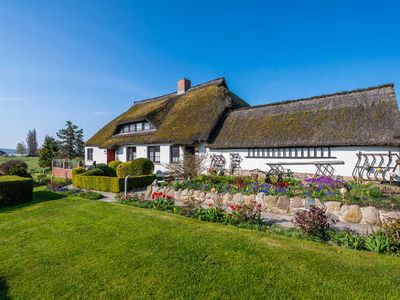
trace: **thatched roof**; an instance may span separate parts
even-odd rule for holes
[[[305,99],[268,104],[235,110],[228,114],[214,140],[209,144],[209,148],[238,148],[261,147],[321,146],[336,146],[387,145],[400,146],[400,139],[399,113],[395,96],[393,83],[370,88],[314,97]]]
[[[172,93],[159,97],[136,102],[130,109],[113,120],[101,129],[92,137],[86,143],[87,146],[98,146],[102,148],[113,148],[120,145],[131,144],[151,144],[170,143],[186,145],[191,145],[200,142],[207,142],[211,134],[224,114],[228,111],[237,108],[248,106],[248,104],[229,91],[229,90],[223,77],[215,80],[195,86],[189,89],[183,94]],[[117,134],[118,125],[144,120],[151,122],[155,127],[156,131],[128,134]]]

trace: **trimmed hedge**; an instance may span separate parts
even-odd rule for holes
[[[152,173],[154,169],[154,165],[153,162],[146,158],[139,158],[132,161],[119,164],[116,170],[116,173],[118,177],[124,178],[128,175],[130,176],[134,176],[147,175]]]
[[[124,191],[124,178],[113,177],[101,176],[85,176],[81,174],[73,177],[72,179],[74,187],[82,189],[94,190],[101,191],[117,193]],[[148,174],[150,175],[135,176],[129,177],[128,184],[128,189],[141,188],[151,184],[156,178],[156,174]]]
[[[31,201],[33,192],[33,179],[29,178],[25,178],[17,176],[0,176],[0,207],[15,205]]]

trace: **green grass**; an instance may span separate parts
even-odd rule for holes
[[[6,157],[0,156],[0,164],[7,161],[12,160],[20,160],[25,162],[28,166],[28,170],[30,171],[34,170],[35,171],[39,171],[43,169],[38,166],[39,158],[37,157]]]
[[[307,299],[311,298],[348,299],[400,299],[400,259],[279,236],[270,233],[253,231],[199,221],[175,215],[118,204],[112,204],[75,197],[66,197],[50,192],[37,189],[32,203],[0,210],[0,296],[21,299],[88,298],[94,299],[129,298],[197,298],[201,299],[218,298],[266,299],[273,298]]]

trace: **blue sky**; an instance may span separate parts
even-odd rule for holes
[[[194,85],[224,75],[231,89],[253,105],[371,86],[389,82],[395,82],[397,92],[400,82],[400,1],[305,1],[186,1],[0,1],[0,147],[15,147],[17,142],[24,140],[28,129],[36,128],[40,144],[45,134],[54,135],[57,129],[63,127],[65,120],[71,120],[84,129],[86,139],[111,119],[131,106],[133,101],[172,92],[176,89],[176,81],[185,75]]]

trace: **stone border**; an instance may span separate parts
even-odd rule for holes
[[[173,197],[178,203],[191,197],[203,203],[206,208],[209,205],[221,205],[229,210],[231,204],[235,205],[255,203],[261,206],[261,210],[265,212],[271,212],[286,215],[293,215],[296,211],[309,209],[312,204],[324,210],[331,220],[349,223],[357,223],[371,225],[380,225],[388,219],[400,219],[400,211],[392,211],[378,210],[375,206],[362,207],[355,205],[345,205],[338,201],[329,201],[322,203],[319,199],[295,197],[290,198],[285,195],[278,196],[266,195],[262,192],[250,195],[242,195],[241,193],[231,194],[230,193],[220,194],[215,191],[206,192],[197,190],[183,189],[176,191],[171,187],[148,186],[146,192],[145,198],[150,199],[153,192],[161,192],[165,195]]]

